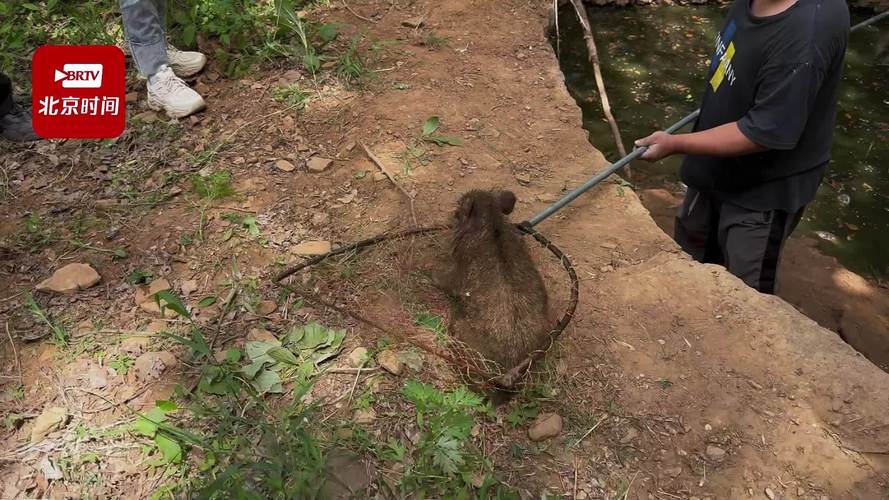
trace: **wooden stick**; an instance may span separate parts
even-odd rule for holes
[[[23,374],[20,361],[15,344],[13,337],[11,335],[7,321],[5,323],[5,327],[6,333],[10,343],[14,356],[17,368],[19,384],[23,387]]]
[[[624,158],[627,154],[623,144],[619,129],[616,121],[612,113],[603,78],[601,71],[600,63],[596,46],[587,14],[581,0],[570,0],[578,16],[584,35],[589,55],[589,59],[593,67],[597,86],[604,114],[608,122],[620,156]],[[625,169],[627,177],[631,179],[631,172],[628,165]]]
[[[414,204],[414,196],[405,190],[403,186],[400,185],[382,162],[364,143],[359,143],[364,150],[368,157],[384,174],[390,181],[394,185],[408,198],[410,205],[411,216],[415,227],[418,226]]]

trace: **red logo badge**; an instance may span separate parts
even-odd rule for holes
[[[32,62],[32,119],[35,132],[45,139],[68,138],[80,138],[97,139],[118,137],[125,129],[125,67],[124,54],[119,48],[110,45],[74,46],[47,45],[39,47],[34,54]]]

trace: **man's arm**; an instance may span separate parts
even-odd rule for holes
[[[680,154],[722,157],[735,157],[764,151],[768,149],[751,141],[740,130],[736,121],[707,130],[693,133],[672,135],[659,131],[635,142],[635,146],[648,146],[648,150],[642,154],[641,159],[651,161],[656,161],[675,154]]]

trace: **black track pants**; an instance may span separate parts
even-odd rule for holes
[[[783,245],[801,219],[804,207],[792,214],[782,210],[758,211],[746,209],[714,198],[708,194],[689,188],[685,199],[677,214],[675,228],[675,239],[684,251],[700,262],[722,265],[752,288],[772,295],[775,291],[777,271]]]
[[[7,76],[0,72],[0,118],[1,118],[11,111],[13,102],[12,97],[12,89],[11,82]]]

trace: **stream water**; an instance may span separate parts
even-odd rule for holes
[[[889,22],[882,22],[858,31],[850,36],[835,132],[832,163],[816,199],[809,207],[795,235],[807,235],[820,239],[822,251],[837,257],[844,266],[867,276],[889,276],[889,86],[886,82],[889,70]],[[622,8],[591,7],[588,11],[596,40],[608,95],[628,152],[632,147],[632,141],[671,124],[698,107],[715,35],[722,24],[727,7],[708,5]],[[592,143],[612,161],[618,158],[610,130],[603,118],[596,85],[577,17],[570,8],[560,10],[558,52],[569,90],[583,109],[584,124]],[[640,188],[677,187],[680,157],[657,163],[637,162],[632,165],[633,181]],[[865,19],[867,14],[852,12],[853,23]]]

